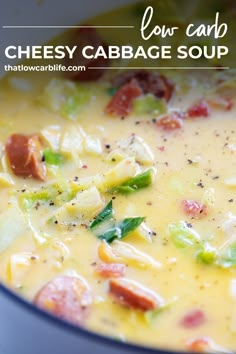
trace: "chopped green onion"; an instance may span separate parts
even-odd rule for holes
[[[207,243],[200,245],[199,251],[198,249],[196,256],[196,259],[205,264],[211,264],[215,263],[217,256],[217,254],[216,249],[209,244]]]
[[[92,230],[97,227],[102,223],[107,220],[111,219],[113,216],[113,212],[112,199],[105,207],[97,216],[90,225],[89,228],[91,230]]]
[[[168,233],[170,237],[173,242],[178,248],[193,247],[197,245],[201,240],[200,237],[197,232],[187,226],[187,224],[183,221],[178,222],[180,223],[176,223],[170,224],[168,226]]]
[[[127,218],[122,221],[118,224],[118,226],[121,232],[121,238],[125,237],[128,234],[140,226],[141,224],[145,219],[144,217],[135,217],[133,218]]]
[[[50,149],[47,149],[43,151],[43,156],[46,163],[50,165],[61,165],[63,163],[64,159],[64,157],[59,153],[55,152]]]
[[[156,98],[153,94],[147,94],[139,97],[134,100],[133,105],[134,112],[139,115],[146,114],[151,114],[158,115],[162,114],[166,112],[166,105],[164,100]]]
[[[115,187],[112,191],[113,192],[119,193],[126,194],[132,193],[139,190],[143,188],[145,188],[151,185],[153,181],[153,176],[151,168],[143,173],[139,174],[136,176],[130,179],[119,186]]]
[[[146,219],[143,217],[136,217],[132,218],[129,218],[125,219],[101,235],[97,236],[100,240],[104,240],[109,243],[113,242],[116,239],[122,239],[130,233],[140,226],[140,224]]]

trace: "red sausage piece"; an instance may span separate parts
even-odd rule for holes
[[[154,310],[152,309],[159,308],[163,304],[163,300],[156,294],[150,290],[144,287],[140,284],[134,281],[124,278],[114,278],[109,281],[109,292],[113,297],[115,299],[121,304],[125,306],[144,311]]]
[[[107,45],[102,39],[97,32],[95,28],[88,27],[84,28],[81,28],[75,32],[74,37],[70,46],[77,45],[77,49],[74,54],[72,59],[66,58],[66,66],[85,66],[86,71],[77,70],[79,71],[67,71],[66,76],[70,79],[77,81],[87,81],[98,80],[104,74],[105,70],[103,67],[107,67],[109,64],[109,60],[100,56],[96,59],[88,59],[83,56],[81,52],[82,48],[86,46],[90,46],[94,48],[92,52],[94,54],[99,46],[103,46],[106,53],[107,51]],[[89,69],[89,67],[97,67],[100,69]]]
[[[120,87],[130,82],[134,79],[138,82],[144,94],[152,93],[155,97],[164,99],[168,102],[173,95],[174,91],[174,85],[172,81],[168,79],[163,75],[158,74],[158,73],[145,70],[139,70],[135,71],[129,71],[131,72],[121,74],[114,79],[112,84],[116,87]]]
[[[126,266],[124,264],[120,263],[112,263],[108,264],[106,263],[102,263],[98,265],[97,266],[95,270],[96,274],[97,274],[102,277],[106,278],[115,277],[120,277],[124,276],[126,270]]]
[[[64,276],[58,276],[49,282],[39,291],[34,300],[34,302],[38,307],[42,308],[51,313],[74,324],[79,325],[83,324],[87,317],[92,303],[92,299],[91,292],[88,286],[84,280],[80,278],[76,277]]]
[[[107,114],[115,115],[123,117],[127,116],[130,112],[132,107],[133,100],[138,97],[142,95],[142,91],[137,81],[135,79],[121,87],[119,89],[108,104],[105,110]]]
[[[10,163],[13,172],[16,176],[25,177],[31,177],[43,181],[45,180],[46,170],[44,163],[42,161],[42,147],[38,135],[32,135],[12,134],[8,139],[6,143],[6,153]]]

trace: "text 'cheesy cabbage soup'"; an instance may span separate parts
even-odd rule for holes
[[[110,61],[102,57],[82,61],[79,57],[77,62],[71,64],[98,67],[102,69],[63,73],[12,73],[0,81],[1,122],[0,127],[1,155],[0,190],[0,276],[3,283],[37,306],[67,321],[119,340],[150,346],[200,352],[232,353],[235,348],[236,324],[236,128],[235,120],[236,72],[232,70],[191,71],[121,70],[106,70],[106,67],[119,66],[119,61]],[[71,43],[106,47],[110,41],[118,45],[128,32],[82,28],[55,39],[54,43]],[[145,2],[112,12],[115,23],[134,23],[138,29]],[[88,22],[92,24],[109,24],[110,15],[105,14]],[[129,42],[138,43],[141,34],[130,32]],[[233,10],[226,7],[222,15],[227,17]]]

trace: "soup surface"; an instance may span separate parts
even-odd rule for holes
[[[236,322],[236,199],[235,195],[236,179],[235,70],[187,71],[103,70],[97,69],[90,78],[88,71],[66,77],[58,73],[12,73],[0,81],[0,126],[1,156],[0,189],[0,275],[2,282],[36,305],[68,321],[119,340],[157,347],[203,352],[231,353],[235,348]],[[86,29],[77,31],[76,40],[105,45],[110,42],[119,45],[127,34],[120,38],[115,31]],[[141,3],[89,21],[93,24],[108,24],[111,16],[116,23],[140,23]],[[53,43],[67,43],[76,34],[68,32],[56,39]],[[119,65],[98,58],[91,66]],[[132,42],[137,44],[141,34],[135,33]]]

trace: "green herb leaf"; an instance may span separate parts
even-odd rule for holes
[[[201,241],[200,237],[197,232],[187,226],[187,224],[183,221],[178,222],[180,223],[176,223],[170,224],[168,226],[168,233],[170,237],[173,242],[178,248],[193,247],[197,245]]]
[[[89,228],[91,230],[92,230],[97,227],[102,223],[107,220],[111,219],[113,216],[113,212],[112,199],[105,207],[97,216],[90,225]]]
[[[116,239],[122,239],[137,228],[145,219],[144,217],[135,217],[133,218],[127,218],[122,221],[115,226],[108,230],[104,233],[103,234],[98,236],[99,240],[104,240],[109,243],[113,242]]]
[[[43,156],[46,163],[50,165],[57,165],[55,166],[61,165],[64,161],[64,160],[63,156],[59,153],[55,152],[50,149],[47,149],[43,151]]]
[[[153,94],[146,94],[135,99],[133,103],[133,108],[135,113],[139,115],[148,114],[152,114],[159,115],[165,113],[167,109],[166,108],[165,100],[156,98]]]
[[[134,192],[143,188],[145,188],[151,185],[153,181],[153,177],[152,170],[150,169],[130,179],[124,183],[119,186],[115,187],[112,191],[113,192],[124,194],[129,194]]]

